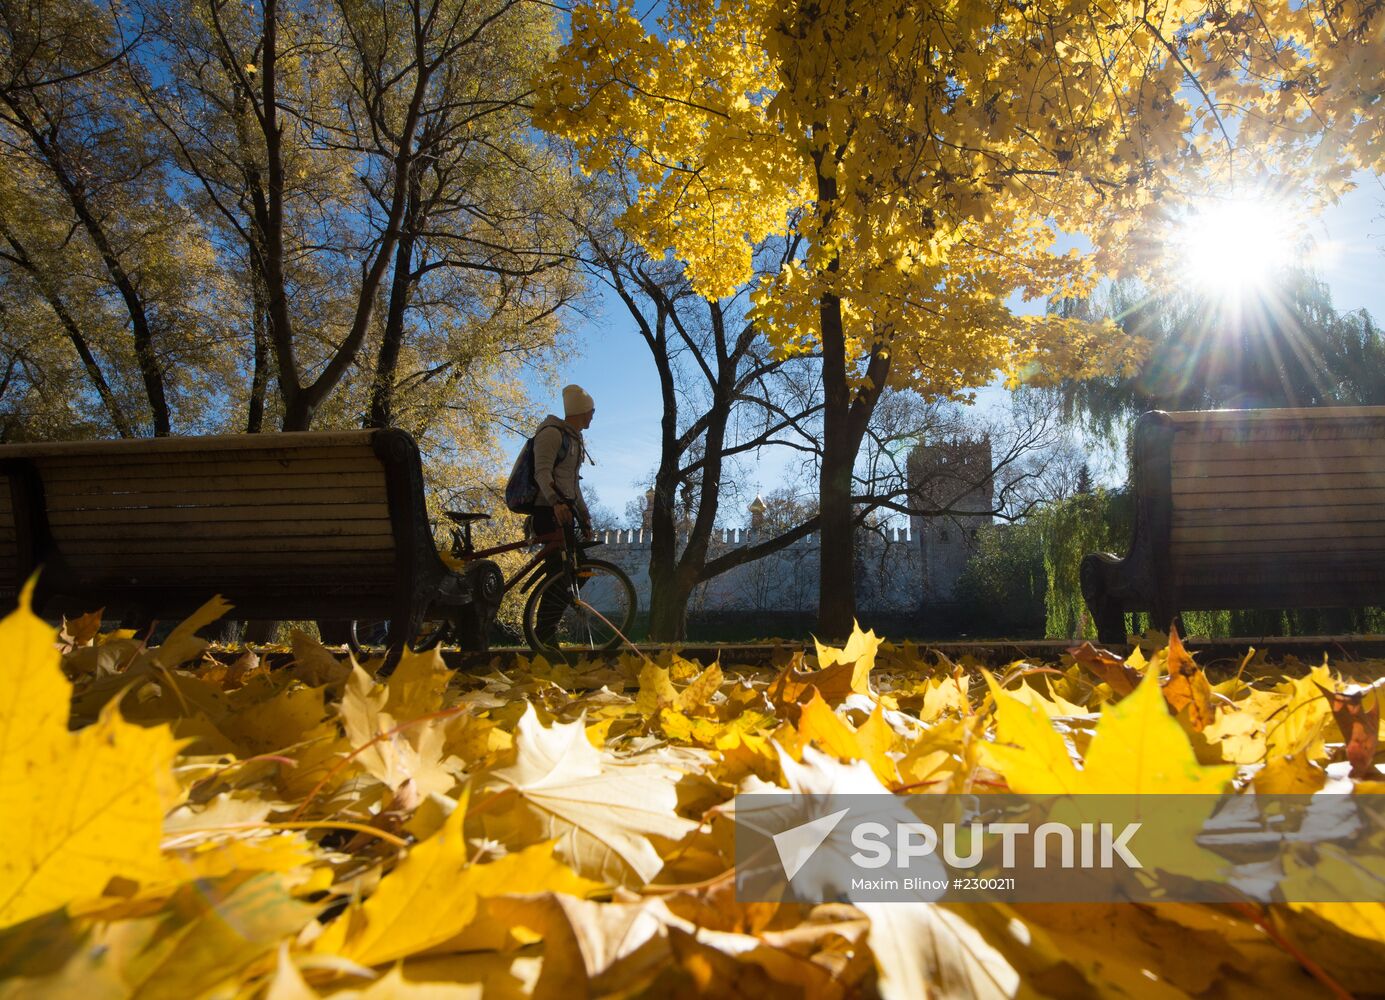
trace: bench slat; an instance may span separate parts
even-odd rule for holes
[[[374,520],[388,523],[389,513],[386,504],[300,504],[203,508],[53,511],[48,516],[56,534],[59,527],[74,525],[119,525],[122,529],[125,524],[165,524],[180,525],[199,522],[257,522],[275,520],[300,522],[310,524],[318,520]]]
[[[1198,465],[1224,461],[1318,461],[1351,458],[1378,457],[1385,453],[1385,443],[1378,437],[1347,439],[1336,437],[1307,441],[1300,436],[1281,440],[1261,440],[1242,442],[1225,442],[1176,438],[1171,449],[1174,469],[1193,463]]]
[[[376,487],[337,488],[319,479],[317,487],[298,489],[226,490],[193,490],[153,493],[123,493],[100,495],[79,495],[50,492],[46,498],[50,518],[59,512],[90,510],[205,508],[213,520],[215,510],[230,507],[272,506],[287,503],[301,503],[307,505],[354,505],[361,504],[383,506],[386,502],[386,492],[383,485]]]
[[[342,539],[394,539],[388,522],[369,519],[328,519],[304,521],[283,519],[257,524],[250,530],[242,520],[225,523],[209,522],[192,522],[179,526],[177,537],[188,541],[205,543],[230,539],[244,539],[253,534],[255,538]],[[101,524],[66,524],[54,529],[61,544],[80,545],[103,542],[111,539],[109,525]],[[144,542],[171,537],[167,527],[160,524],[122,524],[119,529],[121,538]]]
[[[118,539],[80,540],[64,539],[68,546],[89,553],[106,555],[132,553],[139,557],[149,554],[275,553],[333,551],[377,554],[394,550],[393,537],[386,535],[364,536],[332,536],[324,537],[296,536],[273,538],[200,539],[164,534],[159,537],[142,540]]]
[[[1175,509],[1172,514],[1171,525],[1175,532],[1182,528],[1204,525],[1229,525],[1340,523],[1372,522],[1381,519],[1380,505],[1376,503],[1353,504],[1290,506],[1247,509],[1241,508]]]
[[[108,456],[114,462],[127,457],[142,459],[152,455],[166,457],[214,453],[315,454],[328,455],[343,451],[358,450],[369,451],[374,432],[367,430],[330,432],[288,432],[258,435],[174,436],[159,438],[66,442],[41,442],[3,446],[0,450],[0,458],[33,458],[51,460],[89,456]]]
[[[1333,559],[1309,563],[1298,559],[1290,560],[1271,556],[1261,559],[1240,558],[1220,560],[1215,563],[1188,568],[1183,574],[1174,574],[1182,589],[1187,586],[1207,587],[1223,581],[1243,583],[1249,578],[1264,578],[1252,586],[1247,583],[1247,589],[1272,589],[1276,587],[1291,587],[1303,577],[1326,579],[1342,584],[1352,581],[1385,579],[1385,564],[1378,559],[1364,559],[1360,561],[1348,561]]]
[[[174,463],[167,460],[123,463],[95,458],[80,462],[38,463],[46,483],[79,483],[104,480],[127,481],[226,476],[238,479],[272,476],[325,474],[373,475],[377,481],[384,478],[383,465],[371,453],[319,458],[290,457],[282,460],[254,458],[241,459],[232,454],[206,457],[185,456]]]
[[[1385,494],[1377,488],[1343,489],[1275,491],[1271,490],[1248,493],[1206,493],[1194,495],[1180,494],[1173,498],[1173,511],[1216,509],[1231,511],[1242,509],[1286,507],[1301,508],[1315,504],[1328,505],[1346,504],[1367,505],[1385,503]]]
[[[1170,411],[1162,415],[1165,420],[1174,425],[1191,425],[1207,427],[1254,425],[1290,421],[1323,420],[1359,422],[1377,420],[1385,421],[1385,406],[1340,405],[1319,407],[1296,407]]]
[[[1232,526],[1216,524],[1180,528],[1172,533],[1170,541],[1173,546],[1194,544],[1198,542],[1232,538],[1249,542],[1291,538],[1338,538],[1343,540],[1385,537],[1385,520],[1372,522],[1339,522],[1323,521],[1306,524],[1279,524]]]
[[[1317,456],[1301,459],[1265,460],[1228,458],[1193,461],[1172,467],[1172,480],[1175,486],[1182,481],[1210,479],[1239,476],[1261,476],[1265,477],[1319,474],[1349,474],[1385,476],[1385,450],[1380,454],[1347,456],[1325,459]]]
[[[258,492],[268,489],[293,489],[321,487],[327,485],[343,488],[384,488],[385,479],[381,469],[359,472],[343,472],[325,468],[318,471],[299,471],[293,466],[291,470],[255,475],[227,474],[224,469],[221,474],[170,474],[166,468],[162,476],[137,478],[104,472],[99,475],[70,480],[48,481],[47,492],[67,496],[93,496],[135,493],[159,495],[184,492],[190,488],[200,491]]]
[[[1235,608],[1283,608],[1363,606],[1378,603],[1385,597],[1385,577],[1379,576],[1368,578],[1340,580],[1327,571],[1315,577],[1302,574],[1287,584],[1268,587],[1238,587],[1239,581],[1233,577],[1215,581],[1209,587],[1181,586],[1178,592],[1180,606],[1184,610]],[[1234,600],[1228,601],[1229,587],[1236,587]]]
[[[393,571],[393,560],[388,553],[333,550],[289,550],[280,552],[172,552],[99,553],[87,551],[65,554],[67,565],[78,571],[103,567],[116,569],[122,572],[151,567],[183,568],[194,574],[215,568],[243,569],[247,573],[259,576],[267,572],[288,578],[314,567],[352,567],[369,568],[375,576],[374,567],[383,566],[388,573]]]
[[[1352,556],[1368,557],[1385,563],[1385,537],[1354,540],[1353,544],[1342,540],[1316,538],[1294,539],[1277,539],[1262,541],[1236,539],[1228,540],[1211,540],[1174,546],[1171,550],[1178,565],[1190,565],[1237,558],[1242,555],[1281,556],[1289,560],[1302,561],[1305,557],[1318,556],[1334,558]]]
[[[1252,493],[1272,491],[1301,490],[1306,494],[1313,494],[1321,490],[1342,489],[1372,489],[1385,494],[1385,471],[1369,474],[1356,472],[1350,473],[1323,472],[1314,474],[1265,476],[1232,476],[1173,480],[1172,491],[1175,497],[1211,493]]]

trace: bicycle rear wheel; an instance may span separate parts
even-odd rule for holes
[[[629,632],[637,612],[637,598],[633,582],[618,566],[599,560],[583,560],[577,567],[576,594],[572,578],[566,569],[545,577],[535,586],[526,603],[523,620],[526,639],[533,650],[543,653],[558,653],[614,649]]]
[[[386,620],[352,620],[347,628],[345,641],[351,651],[359,656],[372,650],[386,648],[390,622]],[[426,619],[410,647],[414,652],[425,652],[453,638],[454,623],[446,619]]]

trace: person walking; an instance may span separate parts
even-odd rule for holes
[[[540,424],[533,436],[534,478],[538,493],[534,503],[533,526],[536,534],[550,534],[561,528],[571,530],[575,524],[585,536],[591,533],[591,518],[581,490],[581,467],[588,456],[582,434],[593,422],[595,407],[592,397],[577,384],[569,384],[562,391],[564,417],[549,414]]]
[[[593,398],[577,384],[569,384],[562,391],[564,416],[548,415],[532,436],[534,483],[537,489],[532,508],[532,529],[535,536],[551,535],[562,529],[570,547],[574,542],[574,528],[580,529],[584,537],[592,533],[591,518],[581,490],[581,468],[588,455],[582,433],[591,426],[595,411]],[[539,635],[549,641],[556,634],[563,616],[572,605],[572,594],[554,587],[543,595],[537,613],[536,628]],[[562,556],[555,554],[548,558],[547,573],[561,572]]]

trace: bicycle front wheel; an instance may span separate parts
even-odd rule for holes
[[[576,582],[566,569],[545,577],[535,586],[526,603],[523,621],[526,639],[533,650],[543,654],[614,649],[629,632],[637,613],[637,599],[634,584],[618,566],[599,560],[585,560],[578,564]]]

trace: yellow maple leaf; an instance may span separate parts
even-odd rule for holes
[[[377,684],[358,666],[354,666],[338,711],[342,725],[353,747],[360,751],[356,758],[367,771],[396,792],[406,780],[412,780],[422,794],[447,792],[456,785],[456,778],[445,762],[446,720],[433,719],[406,726],[383,709],[391,693],[383,686]]]
[[[181,886],[155,909],[143,908],[122,917],[95,915],[82,934],[80,947],[63,948],[63,935],[52,922],[45,922],[47,955],[42,947],[6,965],[5,997],[87,998],[110,997],[194,997],[234,995],[243,977],[262,959],[271,956],[278,942],[299,933],[315,916],[319,908],[295,898],[284,875],[255,873],[199,881]]]
[[[0,623],[0,658],[7,682],[0,686],[0,815],[4,815],[5,848],[0,854],[0,928],[83,898],[99,894],[114,875],[141,882],[162,878],[166,869],[159,849],[164,813],[178,793],[171,769],[178,745],[166,726],[146,728],[125,723],[114,704],[107,705],[94,725],[70,734],[67,723],[72,687],[60,670],[55,632],[30,611],[31,585],[25,589],[18,608]]]
[[[246,696],[233,699],[233,712],[218,723],[219,730],[239,747],[243,755],[271,753],[298,742],[322,724],[328,714],[325,702],[325,688],[309,687],[293,681],[280,690],[273,691],[274,682],[266,677],[257,681],[254,689],[242,689]]]
[[[1187,651],[1175,627],[1170,630],[1167,652],[1167,666],[1169,678],[1163,689],[1164,696],[1175,713],[1185,712],[1190,725],[1197,731],[1202,731],[1214,721],[1211,687],[1204,673]]]
[[[798,730],[800,736],[805,742],[811,741],[837,758],[844,760],[861,760],[867,763],[885,785],[898,785],[900,780],[895,762],[886,754],[895,741],[895,734],[883,717],[883,712],[878,704],[860,729],[854,729],[831,709],[815,691],[813,697],[802,707]]]
[[[1127,795],[1220,793],[1234,775],[1234,766],[1200,766],[1186,733],[1169,713],[1159,685],[1158,671],[1150,669],[1132,694],[1103,710],[1080,772],[1075,766],[1068,748],[1041,708],[1026,704],[1004,691],[987,675],[996,704],[997,742],[980,747],[981,757],[1002,774],[1013,791],[1032,794],[1072,794],[1077,793]]]
[[[868,942],[880,975],[879,995],[886,998],[912,998],[938,996],[961,996],[999,1000],[1016,996],[1022,984],[1020,974],[969,922],[944,907],[922,902],[859,903],[859,907],[870,919]]]
[[[1224,760],[1230,763],[1243,764],[1258,763],[1264,759],[1265,751],[1264,725],[1252,712],[1239,710],[1228,710],[1222,712],[1213,723],[1202,732],[1208,741],[1219,746]]]
[[[209,642],[196,636],[196,632],[219,619],[232,609],[232,605],[219,596],[215,596],[173,629],[154,655],[166,667],[175,667],[201,654]]]
[[[1234,765],[1200,766],[1186,732],[1169,713],[1159,685],[1158,670],[1150,669],[1132,694],[1116,704],[1104,707],[1084,763],[1081,786],[1084,792],[1126,795],[1216,794],[1222,792],[1235,775]]]
[[[558,839],[557,854],[581,874],[623,884],[642,885],[654,877],[665,863],[649,837],[677,840],[698,825],[677,815],[677,782],[683,772],[661,761],[621,760],[594,748],[586,737],[584,720],[544,727],[531,704],[515,728],[514,762],[491,772],[492,781],[517,793],[521,805],[498,816],[492,812],[481,814],[489,833],[511,844]]]
[[[988,671],[984,675],[995,704],[996,720],[996,739],[979,745],[978,752],[985,763],[1004,776],[1012,791],[1027,794],[1070,794],[1080,791],[1081,781],[1069,747],[1052,725],[1046,712],[1035,704],[1025,702],[1002,689]]]
[[[1302,752],[1312,759],[1321,759],[1325,754],[1322,733],[1331,716],[1329,703],[1322,695],[1322,689],[1335,690],[1335,682],[1325,664],[1310,670],[1308,677],[1288,678],[1276,689],[1276,693],[1287,697],[1283,710],[1267,720],[1266,733],[1266,749],[1269,756],[1290,756]]]
[[[422,653],[416,653],[405,647],[398,664],[386,683],[388,694],[386,709],[397,720],[403,721],[416,718],[442,709],[444,692],[453,674],[448,670],[437,647]]]
[[[843,648],[824,646],[814,638],[814,643],[818,659],[819,670],[840,664],[852,665],[850,691],[861,694],[871,695],[869,678],[882,640],[872,631],[863,632],[857,623],[853,621],[853,631]]]
[[[396,967],[362,989],[349,989],[331,992],[332,1000],[480,1000],[486,995],[482,983],[416,982],[405,978],[400,968]],[[264,1000],[319,1000],[323,996],[310,986],[293,963],[286,946],[280,949],[277,970],[264,995]]]
[[[686,713],[702,707],[707,704],[720,688],[724,679],[719,663],[713,663],[698,675],[679,695],[679,707]]]
[[[661,708],[676,708],[679,704],[679,695],[671,680],[669,670],[648,662],[639,673],[639,691],[636,701],[636,709],[642,716],[656,716]]]
[[[475,918],[480,898],[507,894],[554,891],[586,896],[604,888],[603,884],[583,879],[554,858],[552,842],[540,843],[487,864],[472,864],[463,832],[468,801],[465,796],[437,834],[413,848],[395,870],[385,877],[367,900],[354,906],[329,925],[313,944],[315,953],[340,955],[363,965],[374,966],[428,950],[462,933]]]
[[[1326,772],[1315,765],[1301,752],[1289,756],[1277,755],[1270,757],[1263,768],[1256,772],[1252,780],[1253,786],[1257,794],[1270,795],[1312,795],[1324,787],[1327,777]]]

